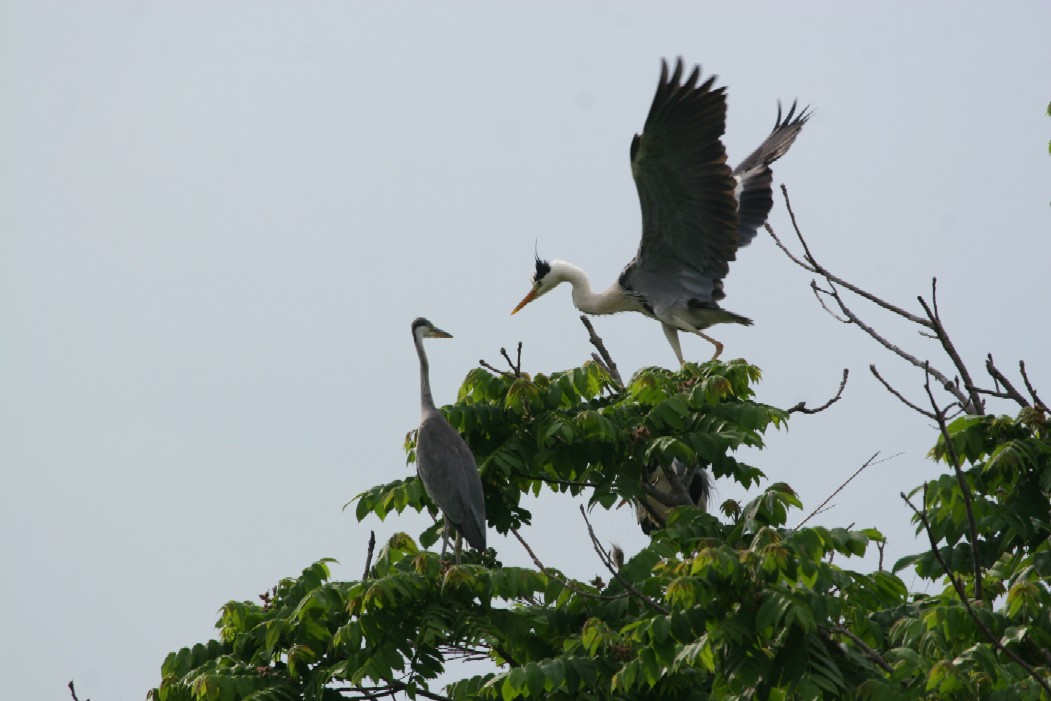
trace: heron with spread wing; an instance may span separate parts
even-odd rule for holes
[[[761,145],[735,169],[729,168],[721,138],[725,129],[726,104],[725,87],[713,88],[715,75],[700,83],[700,66],[696,66],[684,79],[684,64],[679,58],[670,77],[667,62],[662,60],[661,78],[642,132],[634,136],[630,149],[631,166],[642,209],[642,237],[637,253],[612,286],[604,292],[593,292],[586,274],[581,268],[561,260],[543,261],[537,256],[532,288],[511,314],[565,281],[572,285],[572,299],[578,310],[594,315],[634,310],[659,321],[680,365],[684,363],[678,331],[698,334],[715,345],[714,359],[722,352],[723,345],[702,331],[716,323],[752,324],[752,320],[719,307],[724,296],[723,281],[739,247],[749,244],[765,221],[773,204],[771,164],[786,153],[810,115],[806,108],[797,114],[795,102],[784,117],[780,109],[774,128]]]

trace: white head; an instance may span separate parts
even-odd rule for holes
[[[576,268],[562,260],[545,261],[536,256],[535,271],[532,282],[533,287],[514,309],[512,315],[516,313],[530,302],[545,294],[556,287],[561,283],[569,280],[569,273]]]

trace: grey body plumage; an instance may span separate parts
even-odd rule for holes
[[[717,358],[723,346],[701,331],[716,323],[752,324],[750,319],[719,307],[724,295],[723,282],[738,248],[751,242],[769,214],[773,201],[771,164],[785,154],[810,116],[805,108],[797,114],[795,103],[784,118],[780,109],[775,126],[764,142],[735,169],[729,168],[721,138],[725,129],[726,105],[725,88],[714,88],[714,75],[701,84],[699,66],[684,77],[684,64],[679,58],[670,77],[667,62],[662,62],[662,75],[642,132],[633,138],[629,152],[642,213],[642,235],[638,251],[611,288],[594,294],[583,270],[564,261],[543,261],[537,257],[532,289],[512,313],[565,281],[573,284],[573,300],[578,309],[593,315],[635,310],[659,321],[680,364],[684,363],[677,332],[694,332],[715,344]]]
[[[457,532],[456,557],[460,561],[460,534],[476,550],[486,549],[486,525],[484,495],[479,472],[473,455],[464,440],[434,405],[429,382],[429,365],[423,346],[423,338],[451,338],[450,334],[439,329],[426,319],[418,318],[412,323],[412,332],[420,363],[421,391],[421,420],[416,439],[416,460],[417,472],[428,495],[443,513],[445,528],[442,556],[444,556],[451,527]]]
[[[704,467],[697,465],[689,467],[676,458],[672,465],[672,470],[686,488],[691,504],[705,512],[713,490],[712,478]],[[649,495],[645,504],[635,503],[637,521],[645,535],[664,526],[668,513],[672,507]],[[652,466],[646,479],[649,485],[662,495],[670,495],[673,487],[665,475],[663,469],[658,466]]]

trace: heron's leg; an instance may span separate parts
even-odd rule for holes
[[[721,354],[724,348],[723,344],[699,330],[693,332],[711,343],[715,346],[715,352],[711,359],[712,360],[716,360]]]
[[[443,517],[444,524],[443,527],[443,533],[442,537],[443,545],[440,558],[440,561],[444,562],[447,549],[449,537],[449,523],[447,518]]]
[[[455,541],[455,556],[456,564],[459,565],[461,564],[462,545],[462,534],[457,530]]]
[[[676,356],[681,366],[684,365],[684,361],[679,340],[677,328],[666,323],[662,322],[663,331]]]

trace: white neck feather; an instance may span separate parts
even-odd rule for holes
[[[614,283],[611,287],[600,293],[593,292],[588,277],[582,269],[564,261],[556,260],[551,262],[552,271],[556,284],[564,281],[572,284],[572,299],[577,309],[589,314],[609,314],[619,312],[636,310],[637,306],[630,298],[626,296],[618,284]]]

